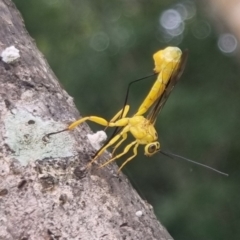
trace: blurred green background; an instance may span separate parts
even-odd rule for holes
[[[82,116],[97,115],[110,119],[122,106],[127,86],[130,81],[152,73],[153,65],[152,55],[156,51],[169,45],[177,45],[182,49],[189,48],[189,59],[184,73],[160,115],[156,127],[159,133],[162,149],[187,157],[229,173],[229,177],[222,176],[203,168],[185,162],[173,160],[157,154],[151,158],[144,158],[142,148],[137,157],[127,165],[124,171],[143,198],[153,205],[156,215],[176,240],[196,240],[209,239],[213,240],[230,239],[239,239],[240,233],[240,189],[239,132],[240,73],[237,58],[237,41],[233,35],[220,33],[215,30],[215,26],[208,19],[200,6],[193,1],[160,1],[114,0],[110,1],[68,0],[52,0],[30,1],[14,0],[24,19],[28,30],[47,59],[54,72],[69,94],[73,96]],[[132,110],[136,109],[154,81],[154,77],[134,85],[131,91],[129,102]],[[90,124],[93,130],[103,129],[95,124]]]

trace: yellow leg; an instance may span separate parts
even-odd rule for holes
[[[108,126],[109,125],[108,122],[109,121],[107,121],[103,118],[95,116],[88,116],[90,117],[85,117],[80,119],[76,121],[71,124],[70,125],[68,128],[68,130],[71,130],[78,126],[80,124],[88,120],[99,124],[104,126]]]
[[[46,136],[48,137],[52,135],[60,133],[65,131],[72,130],[79,125],[88,120],[99,124],[108,127],[122,127],[127,125],[129,120],[129,118],[125,118],[125,117],[129,110],[129,105],[126,105],[124,109],[123,116],[122,118],[116,121],[117,118],[119,117],[122,110],[121,110],[114,116],[110,122],[109,122],[103,118],[96,116],[91,116],[82,118],[72,123],[65,129],[55,132],[48,133]],[[113,122],[114,121],[116,122]]]
[[[121,119],[126,117],[126,116],[129,111],[130,107],[131,106],[127,105],[118,112],[114,116],[109,122],[113,123],[114,122],[121,116]],[[110,126],[108,126],[103,130],[106,131],[106,129]],[[122,117],[121,115],[122,113]]]
[[[111,156],[113,156],[118,147],[122,144],[122,142],[126,140],[127,138],[127,134],[123,134],[122,136],[122,140],[118,142],[118,143],[114,148],[111,154],[113,155]]]
[[[123,152],[117,155],[109,160],[105,163],[100,166],[99,168],[101,168],[107,165],[117,159],[126,154],[133,145],[137,144],[134,149],[136,148],[137,145],[138,147],[137,141],[135,141],[129,144],[125,147]]]
[[[109,147],[116,143],[122,135],[126,134],[129,130],[129,126],[126,126],[122,131],[110,140],[108,144],[101,149],[98,153],[91,161],[88,165],[87,167],[91,166],[91,165],[105,150]]]
[[[130,157],[122,164],[118,170],[118,174],[124,166],[131,160],[135,157],[136,157],[137,153],[137,149],[139,145],[140,144],[136,144],[133,150],[134,154]]]
[[[121,116],[121,118],[125,118],[130,108],[130,107],[131,106],[127,105],[123,108],[115,115],[114,116],[109,122],[114,122]],[[120,115],[122,114],[122,116]]]
[[[115,122],[109,122],[103,118],[95,116],[88,116],[90,117],[85,117],[78,120],[69,125],[68,130],[71,130],[78,126],[80,124],[88,120],[99,124],[105,126],[114,127],[118,127],[124,126],[128,124],[128,118],[122,118]]]

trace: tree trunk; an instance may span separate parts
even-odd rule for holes
[[[63,90],[42,55],[38,50],[26,31],[20,14],[10,0],[0,0],[0,53],[7,47],[13,45],[20,50],[20,58],[11,64],[0,61],[0,142],[1,146],[0,159],[0,239],[26,239],[30,240],[53,239],[80,239],[84,240],[107,239],[111,240],[120,239],[158,239],[173,239],[157,220],[150,205],[141,199],[123,174],[116,175],[117,168],[114,163],[98,171],[95,164],[90,170],[86,170],[85,165],[89,162],[94,151],[87,140],[86,134],[90,132],[88,126],[84,124],[76,130],[53,136],[49,139],[43,139],[44,134],[65,128],[69,122],[79,117],[71,97]],[[104,154],[103,158],[107,158],[109,154]]]

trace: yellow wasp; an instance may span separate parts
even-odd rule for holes
[[[96,160],[105,150],[111,146],[114,146],[113,152],[115,152],[120,145],[127,139],[127,134],[130,132],[136,140],[126,146],[122,152],[113,157],[101,166],[102,167],[126,154],[133,147],[133,155],[128,158],[120,167],[118,171],[120,171],[126,163],[133,159],[137,154],[138,145],[145,145],[144,151],[146,156],[151,156],[160,150],[160,144],[157,140],[158,136],[157,132],[154,127],[158,115],[171,91],[184,70],[187,58],[187,52],[182,53],[180,49],[176,47],[168,47],[163,50],[156,52],[153,56],[155,63],[155,67],[154,71],[159,74],[153,86],[136,113],[131,117],[126,117],[130,108],[128,104],[114,116],[109,122],[103,118],[96,116],[90,116],[82,118],[69,125],[67,129],[60,131],[48,134],[48,136],[61,132],[69,130],[72,130],[80,124],[88,120],[107,127],[122,127],[121,131],[114,136],[110,141],[100,149],[92,160],[90,164]],[[146,118],[142,115],[146,113],[149,109],[150,108],[152,109]]]
[[[116,131],[115,131],[112,137],[104,146],[99,149],[94,157],[89,164],[90,165],[108,148],[112,146],[114,147],[112,154],[112,158],[100,166],[100,168],[105,166],[110,163],[128,153],[131,148],[133,148],[133,154],[123,162],[118,171],[118,172],[131,160],[136,156],[139,145],[145,145],[144,152],[145,156],[151,156],[160,151],[160,145],[157,132],[154,127],[158,115],[165,103],[169,95],[182,74],[185,67],[188,54],[187,51],[182,52],[178,47],[168,47],[157,52],[153,55],[155,66],[154,70],[158,77],[148,94],[136,112],[132,117],[126,117],[129,111],[130,107],[129,105],[125,105],[110,121],[108,121],[101,117],[95,116],[90,116],[82,118],[70,124],[67,128],[60,131],[47,134],[48,136],[65,131],[72,130],[80,124],[88,120],[97,123],[106,127],[116,127],[121,129]],[[114,156],[114,153],[118,148],[127,138],[129,131],[135,139],[135,140],[127,145],[122,152]],[[208,168],[219,173],[226,175],[228,175],[210,167],[193,161],[175,154],[160,152],[171,157],[177,157],[188,161]],[[149,113],[146,118],[143,116],[149,109]]]

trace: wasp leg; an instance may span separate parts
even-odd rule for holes
[[[122,144],[122,142],[126,140],[127,138],[127,134],[123,134],[122,136],[122,140],[118,142],[116,146],[114,148],[111,154],[113,155],[111,156],[113,156],[118,147]]]
[[[88,165],[87,167],[90,167],[93,162],[109,147],[116,143],[122,135],[126,134],[129,130],[129,126],[126,126],[122,131],[110,140],[108,144],[105,144],[107,145],[103,147],[91,161]]]
[[[85,117],[78,120],[74,122],[68,126],[68,130],[71,130],[78,126],[80,124],[88,120],[99,124],[104,126],[108,126],[109,125],[108,121],[103,118],[95,116],[88,116],[90,117]]]
[[[137,153],[137,149],[139,145],[140,144],[137,144],[135,145],[133,150],[134,154],[130,157],[122,164],[118,170],[118,174],[124,166],[131,160],[135,157],[136,157]]]
[[[114,116],[109,122],[115,122],[121,115],[121,118],[125,118],[128,112],[129,112],[130,107],[131,106],[127,105],[123,108],[116,114]]]
[[[123,152],[117,155],[113,158],[112,158],[105,163],[100,166],[99,168],[101,168],[107,165],[117,159],[124,155],[128,152],[131,147],[135,145],[134,150],[138,145],[138,144],[136,140],[134,141],[133,142],[129,144],[125,147]],[[137,155],[135,155],[130,158],[133,158],[135,156]]]
[[[69,125],[68,130],[71,130],[78,126],[80,124],[88,120],[99,124],[100,125],[112,127],[119,127],[126,126],[128,124],[129,118],[122,118],[118,120],[115,122],[109,122],[103,118],[96,116],[88,116],[90,117],[85,117],[78,120]]]
[[[113,123],[119,119],[125,118],[129,111],[130,107],[131,106],[127,105],[118,112],[113,117],[109,122],[109,123]],[[103,130],[106,131],[106,129],[110,126],[108,126]],[[121,118],[119,117],[121,116]]]

